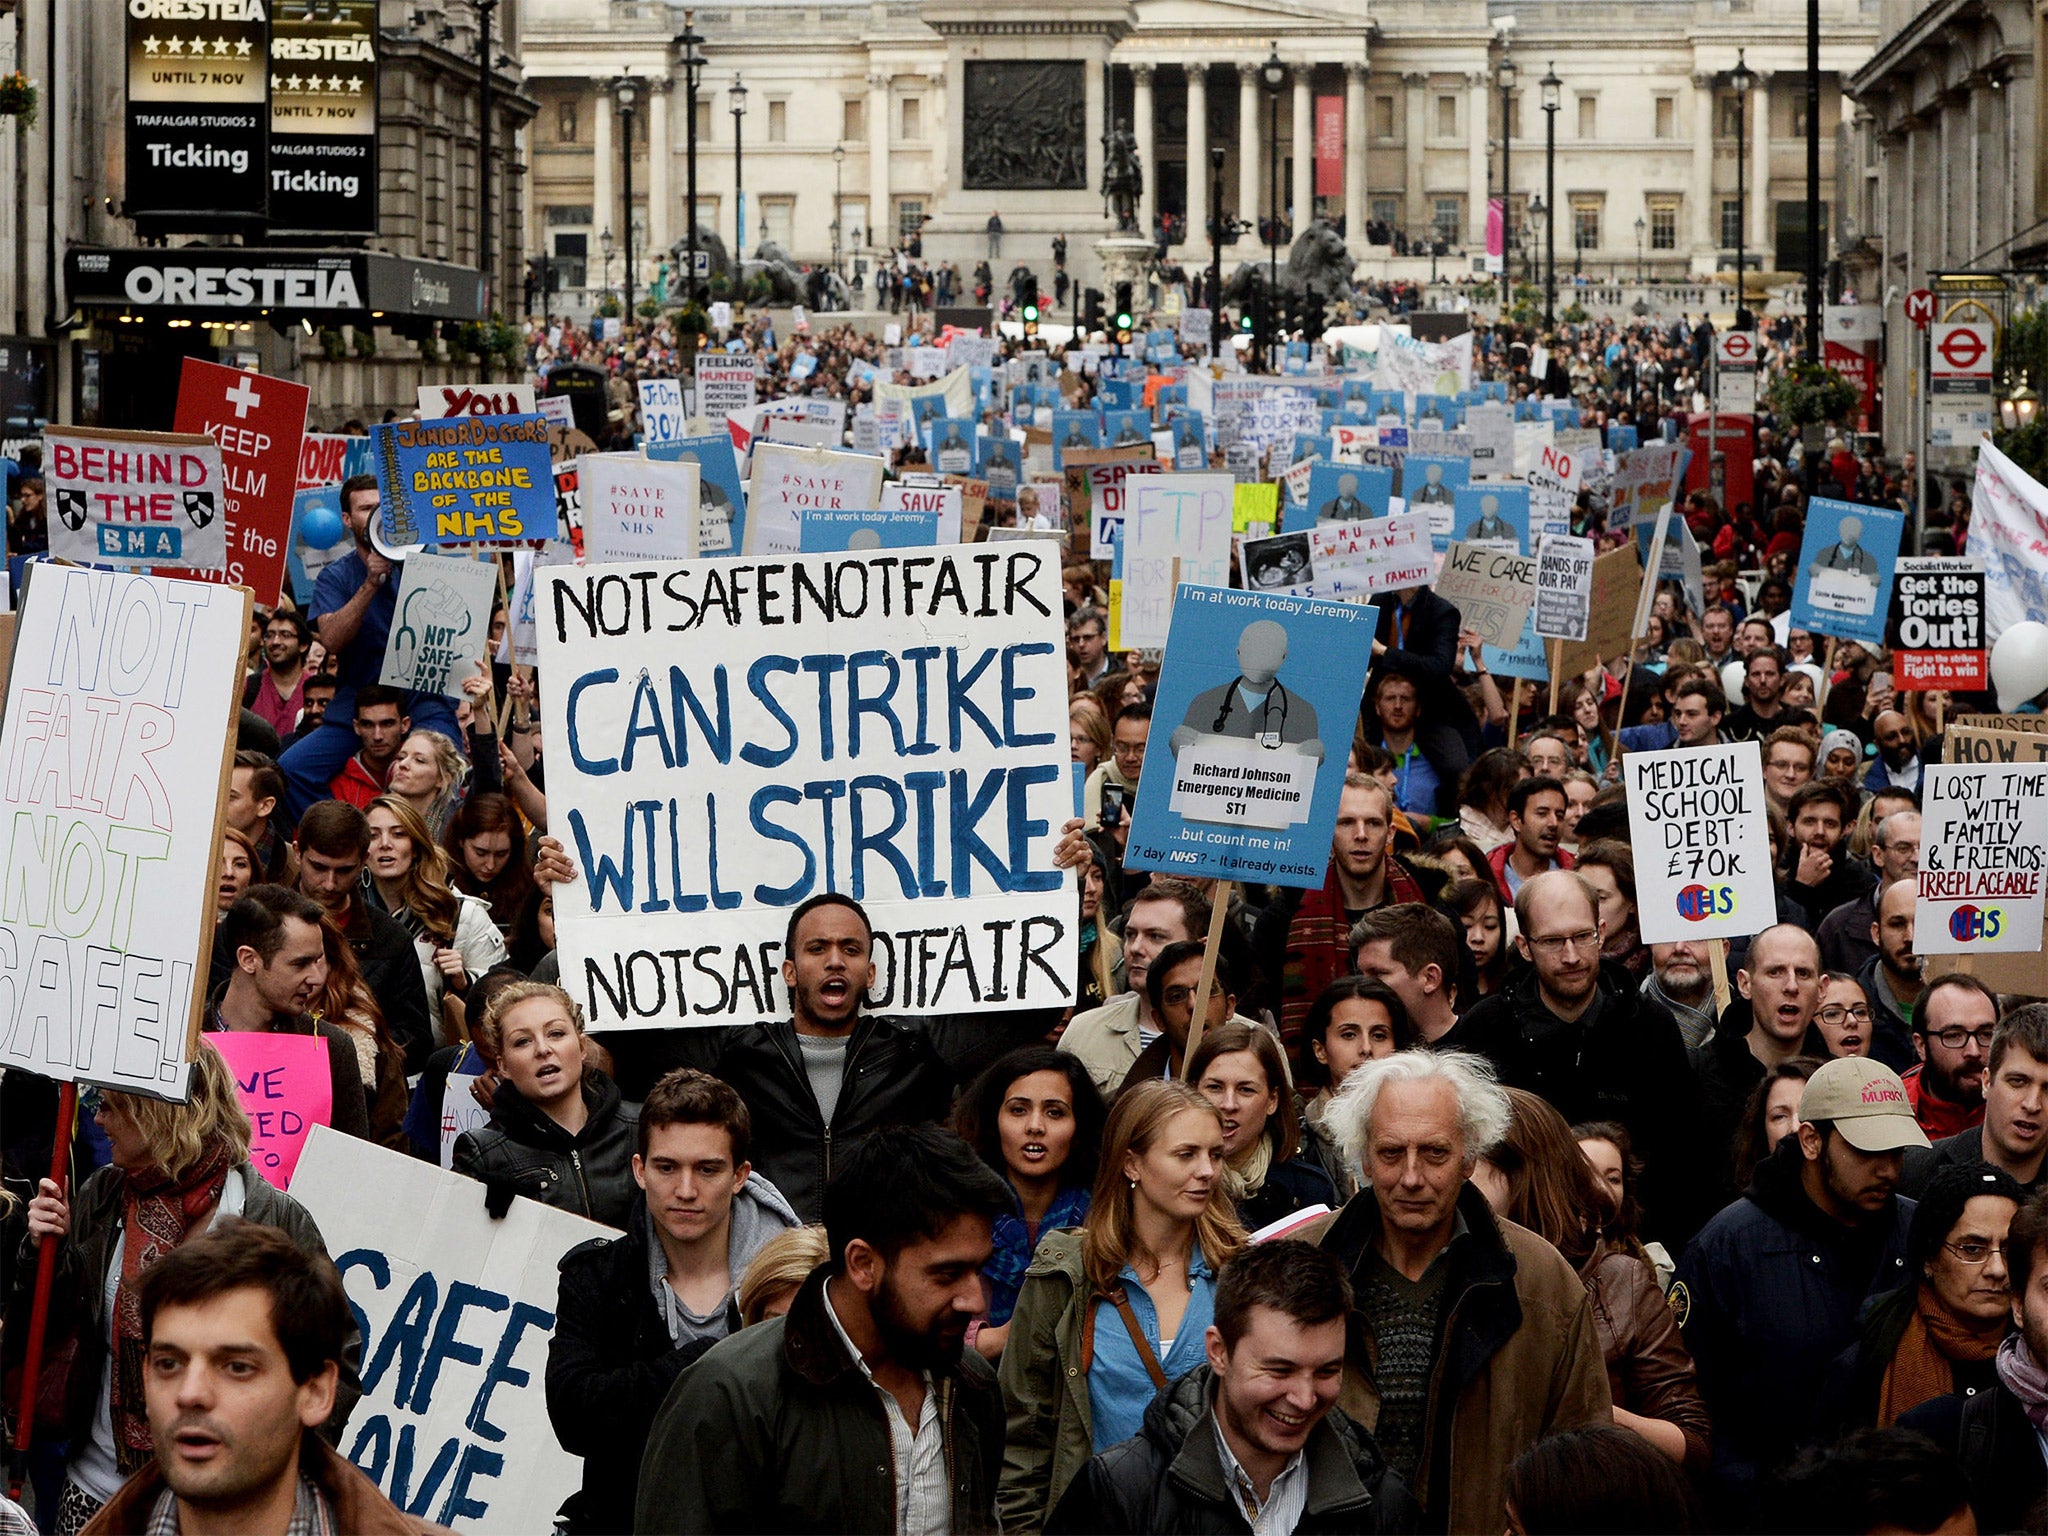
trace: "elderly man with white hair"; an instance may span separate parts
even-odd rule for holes
[[[1477,1532],[1507,1528],[1504,1476],[1517,1455],[1546,1434],[1615,1422],[1605,1369],[1586,1287],[1558,1252],[1540,1237],[1495,1215],[1467,1176],[1507,1133],[1511,1104],[1486,1060],[1466,1052],[1414,1049],[1363,1063],[1347,1079],[1324,1119],[1367,1182],[1320,1234],[1319,1243],[1344,1261],[1353,1283],[1356,1314],[1340,1405],[1372,1433],[1424,1505],[1427,1529]]]

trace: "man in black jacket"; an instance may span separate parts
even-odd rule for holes
[[[1563,870],[1540,873],[1524,882],[1516,899],[1519,950],[1532,964],[1506,987],[1475,1004],[1460,1020],[1455,1043],[1493,1060],[1504,1085],[1537,1093],[1571,1122],[1616,1119],[1626,1127],[1645,1163],[1644,1202],[1650,1233],[1682,1241],[1706,1215],[1698,1189],[1697,1096],[1680,1031],[1668,1011],[1644,996],[1624,971],[1602,968],[1597,896],[1582,875]]]
[[[1930,1149],[1907,1151],[1899,1192],[1915,1199],[1930,1180],[1945,1167],[1989,1165],[2005,1171],[2033,1195],[2048,1189],[2048,1004],[2034,1003],[2013,1008],[1999,1021],[1991,1045],[1984,1089],[1984,1117],[1981,1124],[1934,1142]],[[1948,985],[1958,985],[1962,979],[1951,974]]]
[[[1343,1265],[1332,1253],[1302,1241],[1285,1239],[1252,1246],[1227,1265],[1218,1281],[1213,1322],[1205,1335],[1209,1364],[1190,1372],[1152,1401],[1139,1434],[1098,1454],[1072,1482],[1047,1524],[1048,1536],[1070,1533],[1233,1532],[1247,1527],[1276,1536],[1323,1532],[1405,1532],[1419,1529],[1420,1511],[1404,1482],[1387,1465],[1369,1431],[1335,1407],[1343,1378],[1352,1290]]]
[[[1393,589],[1390,601],[1379,607],[1371,665],[1413,679],[1423,711],[1416,739],[1429,760],[1452,778],[1462,774],[1480,750],[1479,724],[1454,677],[1462,618],[1457,608],[1425,586]]]

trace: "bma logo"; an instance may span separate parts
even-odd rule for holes
[[[1736,911],[1736,893],[1732,885],[1710,886],[1694,884],[1682,889],[1677,895],[1676,904],[1679,915],[1689,921],[1696,922],[1719,916],[1731,916]]]
[[[1948,927],[1951,938],[1959,942],[1996,939],[2002,930],[2003,918],[2001,909],[1980,909],[1967,904],[1955,909],[1950,915]]]

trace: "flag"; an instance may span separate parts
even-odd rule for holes
[[[1981,559],[1986,571],[1986,641],[1993,642],[2011,625],[2025,619],[2048,622],[2048,491],[1988,441],[1980,444],[1968,538],[1968,554]]]

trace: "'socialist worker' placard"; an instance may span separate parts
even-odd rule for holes
[[[1776,904],[1758,744],[1753,742],[1627,754],[1623,759],[1632,841],[1635,850],[1640,928],[1645,942],[1660,943],[1754,935],[1776,921]]]
[[[1324,881],[1353,727],[1376,624],[1373,606],[1183,584],[1175,600],[1155,706],[1153,732],[1142,769],[1125,861],[1128,866],[1171,874],[1315,888]]]
[[[778,963],[789,910],[828,889],[862,901],[875,925],[876,1011],[915,1014],[1062,1006],[1071,1000],[1079,918],[1072,880],[1052,862],[1061,824],[1071,813],[1064,623],[1057,549],[1012,543],[858,554],[552,568],[535,572],[550,791],[566,809],[557,829],[580,873],[555,893],[563,979],[598,1028],[747,1023],[786,1014]],[[1349,746],[1347,712],[1336,750]]]
[[[2001,765],[1928,765],[1923,771],[1923,841],[1919,870],[1913,948],[1923,954],[2035,951],[2041,947],[2043,928],[2043,870],[2048,861],[2048,763]]]

